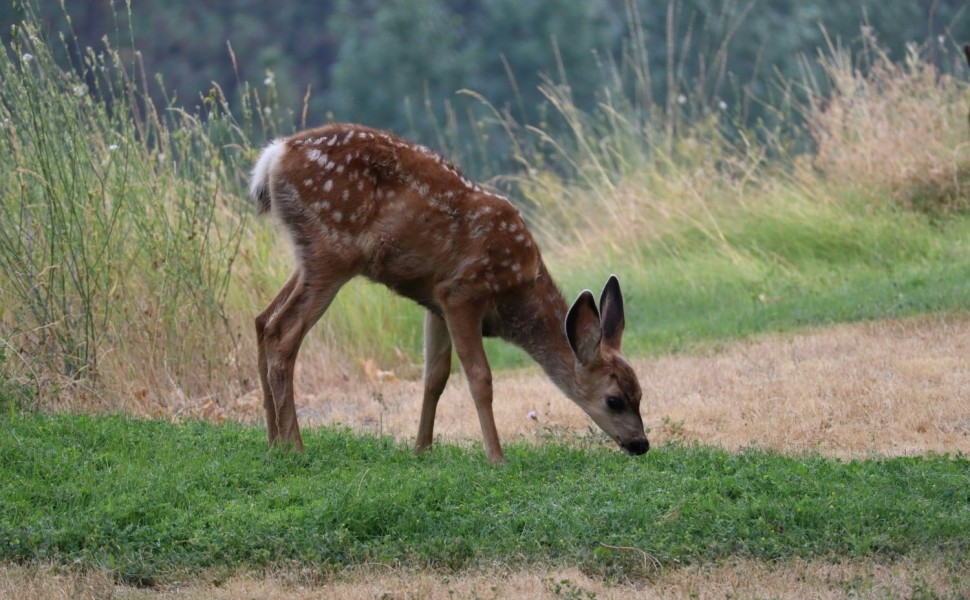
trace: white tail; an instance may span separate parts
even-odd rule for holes
[[[498,336],[524,348],[567,396],[628,452],[641,455],[649,449],[639,411],[641,392],[635,372],[619,351],[625,316],[618,279],[610,277],[601,296],[599,310],[590,291],[583,292],[569,310],[544,265],[539,250],[517,209],[506,199],[465,178],[458,169],[428,149],[387,133],[355,125],[329,125],[275,141],[264,149],[255,166],[250,190],[262,213],[270,211],[283,223],[296,248],[297,268],[278,295],[256,319],[259,367],[270,444],[286,443],[303,450],[293,399],[293,368],[303,336],[324,313],[343,284],[361,274],[425,306],[425,388],[416,446],[418,453],[431,446],[436,405],[450,374],[452,344],[466,373],[481,425],[487,454],[496,463],[504,459],[493,416],[491,371],[483,347],[482,336]]]

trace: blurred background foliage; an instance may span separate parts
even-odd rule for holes
[[[612,0],[524,2],[520,0],[327,0],[312,2],[288,2],[176,0],[126,3],[109,0],[72,0],[65,5],[71,21],[68,29],[61,3],[47,0],[38,7],[40,22],[51,32],[72,29],[80,46],[100,47],[104,36],[120,51],[138,47],[147,74],[164,73],[156,89],[156,104],[190,108],[201,104],[215,82],[230,99],[244,82],[264,82],[280,95],[272,104],[291,110],[285,117],[297,127],[333,120],[356,121],[396,130],[446,151],[478,176],[509,170],[508,153],[508,124],[534,124],[545,132],[563,127],[540,83],[565,89],[572,103],[583,112],[595,107],[611,84],[635,92],[640,107],[700,111],[724,110],[742,127],[756,127],[777,119],[778,97],[798,91],[783,88],[817,66],[814,55],[836,45],[861,47],[865,27],[876,34],[893,61],[904,58],[906,44],[919,43],[929,50],[926,59],[945,72],[962,67],[960,54],[951,50],[970,37],[970,21],[965,0],[831,2],[826,0]],[[15,2],[0,14],[0,36],[24,15]]]

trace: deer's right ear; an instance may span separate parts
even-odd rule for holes
[[[570,309],[565,320],[565,332],[572,351],[582,365],[588,365],[597,357],[602,333],[600,317],[595,304],[595,300],[590,290],[585,290],[579,296]]]
[[[617,350],[621,348],[621,339],[625,324],[623,300],[618,279],[615,275],[611,275],[605,286],[600,298],[600,307],[603,330],[603,340],[606,345]]]

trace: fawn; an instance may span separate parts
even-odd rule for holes
[[[294,364],[304,335],[328,308],[343,283],[360,274],[422,305],[427,310],[424,326],[424,394],[415,449],[418,454],[431,446],[436,406],[450,373],[452,345],[464,370],[477,411],[488,457],[496,464],[505,460],[492,413],[492,376],[483,345],[483,336],[498,336],[523,348],[539,363],[553,382],[627,452],[640,455],[650,448],[639,411],[641,391],[635,371],[620,353],[624,321],[623,301],[618,280],[610,276],[600,297],[599,311],[591,291],[582,292],[570,309],[545,268],[539,249],[517,209],[507,199],[464,177],[458,168],[424,146],[412,144],[388,132],[347,124],[332,124],[276,140],[263,149],[253,169],[250,190],[261,215],[270,212],[283,224],[295,247],[296,270],[273,301],[255,318],[259,370],[270,445],[284,443],[303,451],[293,396]]]

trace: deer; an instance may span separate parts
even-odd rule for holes
[[[436,407],[451,373],[452,348],[461,363],[480,423],[487,457],[496,464],[505,461],[494,418],[492,376],[482,337],[497,337],[523,348],[542,368],[551,381],[627,453],[640,456],[650,449],[640,413],[641,390],[636,372],[620,351],[624,324],[623,296],[616,275],[608,277],[597,306],[592,291],[584,290],[569,308],[546,268],[540,251],[519,210],[504,196],[467,178],[458,167],[423,145],[414,144],[390,132],[359,125],[333,123],[272,141],[262,149],[251,173],[250,191],[259,215],[272,214],[291,238],[297,267],[277,295],[255,319],[258,366],[269,444],[304,451],[294,403],[294,368],[303,337],[325,312],[345,282],[362,275],[425,308],[423,394],[415,448],[417,455],[432,447]]]

